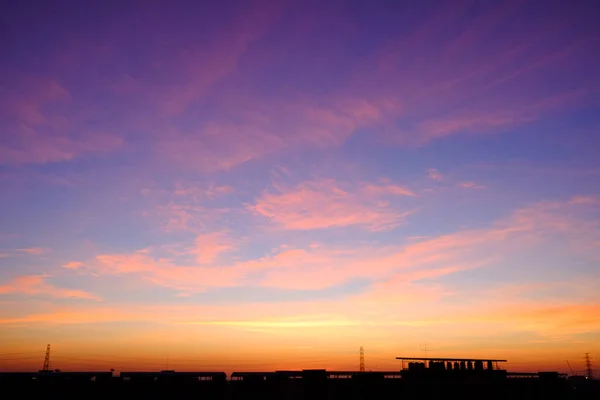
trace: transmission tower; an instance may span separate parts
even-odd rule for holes
[[[364,353],[364,350],[362,346],[360,348],[360,361],[359,370],[360,372],[364,372],[365,370]]]
[[[50,344],[47,344],[47,346],[44,360],[43,367],[42,371],[50,371]]]
[[[585,353],[585,357],[586,375],[587,379],[593,379],[593,373],[591,359],[589,355],[589,353]]]

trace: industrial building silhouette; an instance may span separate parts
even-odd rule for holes
[[[325,369],[307,369],[290,371],[254,372],[233,372],[229,377],[223,372],[179,372],[172,370],[153,372],[124,371],[117,375],[110,371],[74,372],[62,372],[42,369],[38,372],[10,372],[0,373],[0,385],[5,393],[19,393],[20,397],[39,396],[64,399],[103,399],[114,397],[133,399],[181,399],[185,398],[220,399],[353,399],[471,399],[600,399],[600,381],[588,379],[568,379],[566,375],[555,372],[523,373],[508,372],[499,365],[507,360],[451,358],[418,358],[396,357],[402,364],[401,370],[393,371],[329,371]]]

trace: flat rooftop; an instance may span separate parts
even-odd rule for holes
[[[507,360],[494,359],[484,358],[486,359],[468,358],[455,358],[433,357],[396,357],[397,360],[412,361],[440,361],[463,362],[467,362],[472,361],[470,362],[480,361],[485,362],[489,361],[494,362],[507,362]]]

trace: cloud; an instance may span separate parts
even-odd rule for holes
[[[597,204],[599,203],[598,199],[592,196],[575,196],[569,201],[571,204],[586,205],[590,205]]]
[[[443,175],[436,169],[432,168],[428,170],[428,174],[429,178],[433,180],[441,181],[444,179]]]
[[[7,284],[0,286],[0,294],[14,294],[37,295],[44,295],[56,298],[73,298],[93,300],[102,300],[98,296],[81,290],[58,288],[46,282],[47,275],[28,275],[18,277]]]
[[[250,125],[237,125],[211,123],[198,132],[189,135],[175,134],[157,143],[157,150],[161,156],[174,163],[206,172],[211,172],[230,169],[240,164],[265,156],[284,147],[282,139],[275,135]]]
[[[196,260],[198,264],[210,264],[215,262],[220,254],[233,250],[236,248],[234,244],[226,236],[224,232],[213,232],[211,233],[198,235],[195,239],[194,243],[194,247],[189,253],[196,255]]]
[[[429,14],[420,28],[412,30],[410,36],[401,33],[378,45],[373,58],[365,58],[357,65],[353,80],[345,83],[347,87],[357,88],[370,95],[394,95],[403,100],[401,124],[386,125],[384,136],[386,141],[407,147],[427,145],[434,141],[459,135],[481,135],[500,134],[559,113],[567,113],[584,104],[595,102],[597,83],[595,77],[585,67],[587,56],[594,45],[572,29],[570,18],[558,18],[550,14],[517,28],[512,19],[527,12],[522,3],[499,4],[488,7],[475,17],[471,16],[468,24],[456,24],[470,12],[467,3],[452,10],[445,8]],[[506,26],[512,26],[514,35],[510,37],[495,34]],[[405,53],[414,55],[408,63],[405,57]],[[548,85],[548,80],[559,78],[553,85]],[[546,44],[554,39],[552,49]]]
[[[457,185],[461,188],[470,189],[481,189],[485,188],[485,186],[477,184],[474,182],[462,182]]]
[[[400,186],[389,184],[377,185],[371,184],[361,185],[348,189],[342,189],[341,184],[331,179],[323,179],[305,182],[293,188],[287,188],[279,187],[277,193],[265,192],[257,199],[255,204],[247,206],[249,210],[256,214],[267,218],[281,228],[292,230],[304,230],[336,227],[363,226],[374,231],[391,229],[399,225],[410,212],[406,211],[399,212],[384,202],[382,196],[388,195],[395,196],[414,196],[413,192]]]
[[[82,262],[74,261],[62,265],[63,268],[76,270],[77,269],[83,267],[84,265]]]
[[[177,181],[170,187],[165,189],[154,184],[141,190],[141,194],[148,200],[148,207],[140,213],[146,218],[156,218],[164,231],[169,233],[173,232],[186,231],[197,234],[219,228],[216,222],[232,210],[226,207],[222,207],[222,199],[235,192],[235,188],[230,185],[196,181]]]
[[[144,252],[138,252],[131,254],[103,254],[96,256],[92,270],[100,275],[114,275],[137,274],[145,281],[186,293],[201,292],[207,288],[235,286],[241,282],[242,272],[235,268],[220,267],[200,265],[178,265],[165,258],[157,258]],[[211,256],[216,257],[217,253],[213,252],[208,258],[205,253],[200,253],[201,261],[205,262]]]
[[[26,254],[35,255],[42,256],[40,255],[45,255],[51,252],[53,250],[52,249],[41,247],[30,247],[32,248],[27,248],[17,249],[17,252],[26,253]]]
[[[4,129],[11,132],[4,137],[12,139],[0,144],[0,164],[39,164],[68,161],[84,155],[110,152],[120,148],[124,143],[123,138],[109,133],[84,131],[73,133],[73,122],[65,115],[59,114],[52,110],[51,105],[67,102],[71,99],[71,94],[55,80],[34,79],[30,78],[21,82],[22,93],[7,92],[0,100],[0,104],[6,105],[6,116]]]
[[[122,138],[111,135],[103,134],[87,134],[77,138],[73,138],[62,135],[41,135],[30,129],[24,128],[19,136],[20,144],[16,147],[0,146],[0,158],[6,164],[21,164],[34,163],[39,164],[57,162],[69,161],[81,156],[88,154],[106,153],[120,148],[124,142]]]
[[[241,58],[257,40],[259,40],[277,19],[281,12],[281,6],[275,3],[259,5],[245,5],[233,11],[231,16],[226,19],[225,26],[226,35],[209,35],[210,40],[200,44],[196,43],[191,49],[186,49],[182,56],[177,61],[175,71],[182,79],[175,85],[157,88],[153,88],[152,99],[156,102],[157,110],[162,114],[168,116],[177,116],[187,111],[192,104],[206,94],[211,87],[236,71]]]
[[[486,227],[474,229],[462,229],[438,236],[415,238],[410,236],[405,242],[386,246],[358,245],[348,248],[309,244],[304,247],[284,245],[257,259],[234,261],[220,257],[237,250],[237,243],[221,231],[197,235],[193,245],[161,249],[160,257],[152,248],[129,254],[101,254],[92,262],[86,264],[90,272],[102,275],[117,275],[130,274],[150,283],[171,288],[184,293],[192,293],[214,288],[251,285],[294,290],[321,290],[359,280],[373,284],[365,296],[372,296],[373,301],[383,301],[401,291],[404,299],[408,293],[427,292],[433,298],[451,293],[451,289],[433,284],[432,279],[463,271],[485,268],[504,268],[503,275],[509,277],[522,267],[522,263],[513,261],[510,255],[535,248],[544,249],[556,240],[583,259],[596,255],[597,245],[600,241],[600,226],[594,221],[587,221],[579,205],[568,200],[560,202],[544,202],[520,209]],[[348,193],[329,182],[326,186],[331,194],[345,199]],[[337,222],[337,215],[319,215]],[[304,199],[294,191],[289,196],[294,199]],[[309,217],[310,226],[322,226]],[[196,256],[191,263],[185,256]]]
[[[235,189],[229,185],[216,185],[218,184],[201,185],[187,184],[179,182],[175,184],[175,190],[174,194],[177,196],[181,196],[191,198],[196,201],[200,201],[206,199],[214,199],[229,194],[234,193]]]
[[[259,261],[260,269],[266,269],[263,284],[281,287],[310,288],[331,286],[352,279],[361,278],[379,281],[386,287],[402,292],[411,281],[439,277],[459,271],[503,266],[506,276],[510,270],[510,254],[534,248],[542,249],[551,244],[553,240],[558,240],[571,251],[583,260],[593,256],[595,243],[600,239],[600,226],[595,222],[585,222],[585,216],[573,208],[569,201],[559,202],[543,202],[517,210],[508,217],[496,221],[487,228],[463,229],[440,236],[407,241],[406,245],[377,248],[356,248],[342,252],[336,249],[316,248],[308,250],[292,249]],[[378,299],[384,293],[381,286],[374,286],[371,291]]]
[[[417,134],[411,139],[421,143],[425,143],[435,139],[457,134],[470,133],[481,134],[500,129],[514,127],[531,121],[535,119],[533,115],[521,114],[514,111],[496,111],[492,112],[482,111],[477,112],[467,112],[461,115],[425,121],[419,124]]]
[[[212,172],[231,169],[241,164],[278,152],[308,149],[324,149],[338,147],[360,128],[376,126],[398,112],[399,106],[393,101],[386,99],[371,100],[356,98],[334,97],[330,99],[292,99],[258,102],[252,99],[238,109],[227,106],[222,119],[207,115],[207,122],[192,132],[172,131],[163,135],[156,144],[156,149],[160,156],[173,163],[204,172]],[[232,119],[239,122],[232,123]]]
[[[161,225],[163,230],[168,233],[173,232],[186,231],[198,234],[211,229],[219,219],[228,214],[231,210],[227,208],[217,208],[205,206],[192,200],[192,201],[171,202],[156,207],[150,211],[143,214],[152,217],[158,217],[161,221]]]

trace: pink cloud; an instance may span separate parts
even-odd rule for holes
[[[315,229],[361,225],[373,230],[381,230],[393,228],[402,222],[409,212],[399,212],[390,207],[385,203],[380,202],[376,195],[386,194],[415,196],[410,190],[397,185],[364,185],[347,191],[341,188],[338,183],[330,179],[323,179],[303,183],[291,189],[280,188],[278,193],[264,192],[254,204],[247,207],[254,213],[268,218],[273,222],[285,229],[300,230]]]
[[[539,203],[519,210],[485,228],[465,229],[437,237],[411,238],[404,244],[383,247],[357,246],[350,249],[309,245],[305,248],[283,245],[261,258],[231,263],[220,260],[220,256],[236,249],[235,243],[219,232],[200,235],[192,247],[174,249],[172,255],[196,254],[199,258],[190,265],[179,265],[168,259],[153,256],[153,251],[148,249],[131,254],[105,254],[97,256],[89,269],[99,274],[133,274],[153,284],[169,287],[184,293],[193,293],[213,287],[226,287],[250,284],[289,289],[322,289],[357,279],[375,280],[377,284],[367,297],[386,298],[396,290],[416,291],[422,285],[415,282],[474,268],[488,267],[506,259],[507,254],[546,245],[549,240],[559,239],[582,257],[596,256],[596,249],[592,246],[599,242],[600,232],[596,223],[583,220],[576,207],[567,201]],[[433,297],[447,294],[445,288],[427,283]],[[349,193],[328,182],[330,192],[344,199]],[[508,274],[511,263],[503,266]],[[292,198],[303,197],[293,191]],[[513,268],[521,268],[517,262]]]
[[[592,196],[574,196],[570,201],[571,204],[590,205],[599,203],[598,199]]]
[[[417,195],[409,189],[399,185],[393,184],[366,184],[361,187],[361,190],[364,194],[366,196],[377,198],[377,197],[384,196],[389,194],[399,196],[410,196],[414,197]]]
[[[281,138],[260,128],[249,125],[239,125],[210,123],[197,133],[189,135],[173,135],[158,143],[158,151],[169,160],[197,169],[208,172],[220,170],[226,170],[238,165],[266,155],[283,147],[283,142]]]
[[[228,185],[217,185],[213,184],[205,186],[193,185],[185,184],[181,183],[177,183],[175,192],[174,192],[176,196],[183,196],[190,197],[197,201],[207,198],[212,199],[236,192],[232,186]]]
[[[104,134],[91,134],[83,135],[79,138],[74,138],[64,135],[42,135],[28,128],[23,128],[19,137],[21,144],[15,147],[0,146],[0,158],[6,163],[14,164],[37,163],[44,163],[69,161],[75,158],[86,154],[103,153],[113,151],[120,148],[124,142],[122,138],[116,136]]]
[[[42,275],[30,275],[15,278],[15,279],[7,284],[0,287],[0,294],[10,294],[45,295],[57,298],[76,298],[94,300],[100,300],[99,297],[88,292],[72,289],[58,288],[49,284],[45,280],[46,276]]]
[[[123,144],[123,139],[111,134],[99,132],[86,132],[75,135],[70,133],[73,129],[71,122],[67,116],[51,112],[47,106],[69,101],[71,97],[70,93],[54,80],[39,80],[30,78],[22,80],[21,84],[24,88],[22,93],[6,93],[0,104],[4,105],[12,122],[7,127],[12,133],[10,142],[0,145],[0,162],[10,164],[43,163],[68,161],[85,154],[102,153],[120,148]]]
[[[52,249],[41,247],[33,247],[29,248],[25,248],[19,249],[17,251],[19,252],[28,254],[33,255],[39,255],[37,256],[45,255],[51,252],[53,250]]]
[[[187,231],[198,233],[204,232],[211,229],[222,216],[230,212],[229,208],[217,208],[204,206],[209,202],[224,197],[236,191],[231,185],[222,185],[211,183],[189,182],[176,182],[174,191],[163,189],[146,187],[142,190],[142,194],[149,199],[156,200],[161,203],[157,206],[155,202],[150,202],[150,207],[141,213],[147,218],[159,218],[162,229],[166,232]]]
[[[62,265],[63,268],[76,270],[77,269],[83,267],[84,265],[82,262],[74,261]]]
[[[589,92],[584,90],[575,90],[556,94],[543,98],[524,99],[517,103],[511,102],[511,107],[507,107],[497,99],[492,100],[486,105],[480,105],[467,108],[457,108],[453,111],[440,117],[429,117],[425,119],[414,115],[415,119],[420,120],[415,130],[409,131],[392,131],[390,138],[398,144],[407,145],[424,145],[433,140],[455,135],[464,134],[474,135],[493,134],[514,128],[531,122],[551,113],[567,109],[575,104],[580,103],[589,97]]]
[[[411,139],[424,142],[451,135],[463,133],[474,133],[478,134],[487,133],[492,130],[512,127],[517,126],[535,119],[533,115],[522,115],[514,111],[496,111],[492,112],[480,111],[472,111],[459,115],[438,119],[425,121],[420,124],[416,136]]]
[[[440,181],[444,179],[443,175],[436,169],[433,168],[428,170],[428,175],[430,179]]]
[[[509,24],[514,12],[520,12],[522,5],[517,3],[497,4],[470,20],[468,24],[456,30],[456,22],[469,13],[468,6],[462,5],[452,9],[440,9],[410,35],[400,35],[383,42],[376,51],[377,56],[357,65],[354,77],[347,85],[371,96],[394,96],[402,100],[403,107],[401,117],[417,127],[413,129],[402,129],[386,125],[385,140],[405,146],[424,145],[434,140],[456,135],[497,134],[543,118],[551,113],[560,113],[594,101],[597,84],[586,77],[586,89],[581,90],[579,86],[562,86],[549,93],[547,83],[549,72],[555,77],[558,70],[567,80],[581,69],[580,57],[593,50],[590,41],[581,40],[573,34],[568,18],[544,23],[537,21],[535,30],[524,29],[510,37],[494,35],[497,27]],[[562,38],[552,50],[547,47],[547,38],[562,31]],[[404,54],[414,55],[408,63]],[[514,93],[521,94],[515,102]]]
[[[171,132],[163,136],[157,143],[157,150],[160,155],[170,161],[195,169],[207,172],[230,169],[238,165],[267,156],[276,152],[296,150],[300,148],[328,148],[341,146],[358,128],[378,125],[399,111],[399,106],[390,100],[384,99],[369,101],[363,99],[345,98],[333,98],[327,102],[312,100],[292,100],[258,103],[253,99],[251,106],[243,107],[238,111],[228,110],[234,112],[239,123],[234,124],[230,122],[231,118],[210,121],[193,132]]]
[[[480,189],[485,188],[485,186],[477,184],[474,182],[463,182],[459,184],[459,187],[467,189]]]
[[[268,5],[247,5],[236,11],[234,17],[228,22],[226,28],[229,33],[221,38],[204,43],[191,51],[186,51],[178,61],[179,74],[185,78],[180,85],[168,88],[161,88],[155,95],[159,111],[168,116],[178,115],[186,111],[192,103],[200,98],[215,84],[236,71],[240,59],[248,50],[253,43],[262,37],[264,33],[277,19],[281,11],[281,4],[272,3]]]
[[[144,215],[148,217],[158,217],[161,221],[161,227],[166,232],[186,231],[199,233],[208,229],[216,223],[219,219],[228,214],[230,210],[226,208],[207,208],[200,202],[192,199],[193,200],[177,202],[173,201],[156,207],[150,211],[145,212]]]
[[[583,223],[571,208],[568,202],[563,203],[537,204],[531,207],[518,210],[507,218],[497,221],[488,228],[460,230],[446,235],[428,238],[402,246],[394,246],[386,248],[357,248],[345,254],[328,248],[294,249],[244,265],[266,271],[264,285],[291,288],[321,288],[343,283],[347,279],[362,278],[381,280],[385,287],[400,289],[415,280],[436,277],[468,269],[480,268],[505,259],[506,254],[544,244],[550,238],[572,237],[563,243],[573,245],[573,250],[583,258],[595,254],[593,246],[588,248],[583,243],[593,244],[598,242],[600,231],[595,223]],[[380,297],[382,292],[378,289],[372,289],[375,295]]]
[[[214,232],[207,234],[202,234],[197,236],[194,242],[194,247],[190,252],[196,256],[196,261],[200,264],[209,264],[214,263],[220,254],[236,249],[236,247],[232,241],[227,238],[224,232]]]
[[[171,260],[155,258],[144,252],[130,254],[103,254],[96,257],[94,268],[98,274],[114,274],[118,275],[129,274],[138,274],[145,280],[157,285],[168,287],[184,292],[195,292],[202,291],[209,287],[225,287],[235,285],[241,277],[241,271],[231,268],[195,265],[187,266],[175,265]],[[201,261],[206,261],[205,256],[201,254]],[[215,258],[217,253],[212,249]]]

